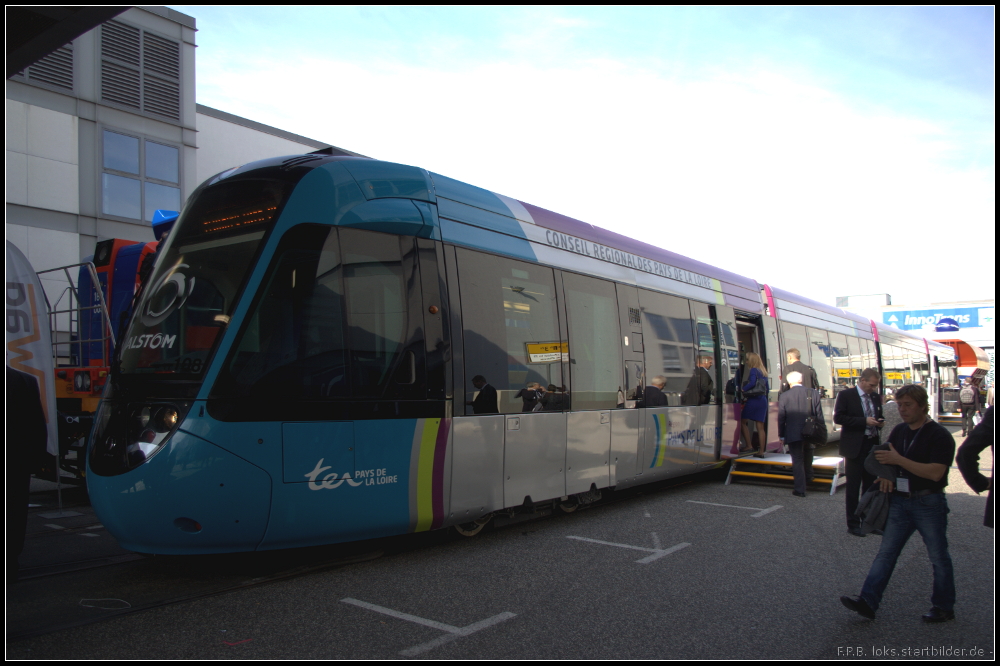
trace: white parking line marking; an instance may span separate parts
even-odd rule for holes
[[[411,657],[421,654],[439,646],[453,641],[509,619],[517,616],[513,613],[505,612],[470,625],[460,629],[460,634],[446,634],[436,639],[407,649],[399,652],[400,656]]]
[[[783,508],[783,505],[775,505],[769,508],[749,507],[714,503],[690,500],[686,500],[686,502],[715,506],[751,510],[759,512],[751,515],[751,517],[757,518],[777,510]]]
[[[690,543],[684,542],[681,543],[664,550],[659,550],[651,555],[636,561],[638,563],[643,564],[647,564],[667,555],[682,549],[691,545]]]
[[[346,603],[403,620],[419,624],[446,632],[446,634],[433,640],[407,649],[398,653],[402,656],[410,657],[418,655],[462,637],[466,636],[517,616],[510,612],[505,612],[469,625],[465,627],[457,627],[358,600],[351,598],[343,598],[341,602]]]
[[[100,535],[92,533],[81,533],[80,536],[89,537],[99,537]]]
[[[649,548],[617,543],[609,542],[577,536],[567,536],[566,538],[604,545],[636,550],[652,553],[651,555],[636,561],[637,563],[646,564],[654,561],[666,555],[668,555],[691,545],[690,543],[684,542],[673,546],[667,549],[657,548]],[[654,546],[659,540],[654,533]]]
[[[54,524],[45,524],[44,526],[54,529],[59,530],[67,529],[66,528],[60,525]]]
[[[654,548],[657,550],[662,550],[662,546],[657,533],[653,532],[651,536]]]

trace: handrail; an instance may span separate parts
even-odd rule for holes
[[[71,357],[73,345],[82,345],[86,343],[102,342],[102,358],[107,362],[108,350],[104,343],[109,340],[113,347],[116,343],[114,332],[107,303],[93,262],[82,262],[76,264],[68,265],[36,272],[40,279],[43,274],[59,272],[64,272],[68,284],[54,304],[50,303],[47,293],[43,292],[48,312],[54,360],[59,359],[58,346],[69,345]],[[99,310],[103,316],[105,335],[95,338],[82,338],[80,328],[81,312]],[[98,297],[98,304],[83,306],[83,301],[80,297],[80,285],[74,281],[69,269],[85,267],[89,274],[92,285]],[[69,314],[69,332],[71,339],[65,343],[58,340],[58,315]],[[64,296],[69,293],[68,303],[66,309],[59,309]],[[73,341],[74,324],[78,339]]]

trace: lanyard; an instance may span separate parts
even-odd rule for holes
[[[905,442],[905,435],[903,438],[904,442],[904,447],[902,453],[904,457],[909,458],[908,453],[912,450],[920,435],[923,429],[927,424],[927,420],[916,432],[913,436],[908,445]]]

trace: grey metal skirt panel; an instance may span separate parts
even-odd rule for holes
[[[490,512],[504,508],[503,495],[504,445],[504,415],[489,416],[457,417],[453,419],[451,497],[448,518],[474,520]]]
[[[566,479],[565,472],[567,429],[567,415],[563,413],[552,413],[538,412],[504,416],[505,422],[503,461],[504,507],[521,506],[526,497],[539,501],[566,496]]]
[[[641,472],[640,462],[642,447],[643,430],[640,426],[640,416],[641,410],[633,409],[619,409],[611,412],[611,448],[610,471],[610,486],[624,488],[635,484]]]
[[[707,408],[689,407],[645,408],[645,440],[643,464],[647,465],[643,475],[651,475],[649,481],[695,470],[702,463],[698,438],[703,438],[703,425],[700,420],[704,417],[698,410]]]
[[[567,426],[566,471],[566,495],[590,491],[592,485],[599,489],[611,486],[609,464],[612,426],[611,421],[611,411],[596,411],[572,412],[566,414]]]

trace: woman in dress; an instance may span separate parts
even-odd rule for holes
[[[744,438],[748,446],[752,446],[752,438],[750,428],[750,421],[756,423],[756,431],[758,436],[759,452],[753,455],[763,458],[766,447],[766,438],[764,427],[769,406],[768,399],[769,388],[766,370],[758,354],[751,352],[746,355],[746,369],[747,373],[746,382],[741,386],[744,392],[751,390],[759,381],[763,381],[767,388],[764,393],[745,399],[741,414],[741,427]]]

